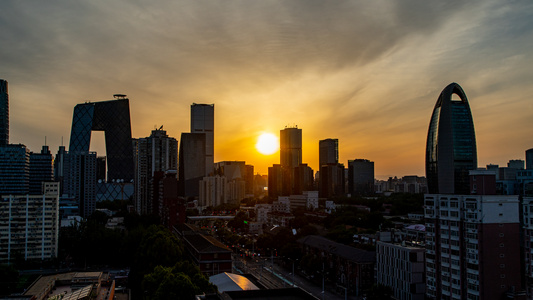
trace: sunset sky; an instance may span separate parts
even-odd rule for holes
[[[145,137],[162,124],[169,135],[179,139],[181,133],[190,131],[190,105],[194,103],[215,103],[215,161],[244,160],[266,175],[268,166],[279,162],[279,152],[264,156],[255,149],[256,139],[263,132],[279,133],[285,126],[297,126],[303,130],[303,161],[318,170],[318,140],[328,138],[339,138],[340,161],[346,165],[349,159],[364,158],[374,161],[376,177],[423,175],[426,137],[431,113],[440,91],[451,82],[459,82],[468,97],[475,125],[479,167],[491,163],[505,165],[509,159],[524,159],[524,151],[533,147],[533,1],[418,1],[406,0],[384,1],[247,0],[113,1],[106,0],[74,1],[69,0],[33,1],[3,0],[0,15],[0,78],[9,81],[10,113],[10,143],[25,143],[32,151],[38,152],[46,139],[54,155],[63,138],[68,148],[73,108],[78,102],[110,100],[115,93],[127,94],[130,101],[133,137]],[[93,134],[94,147],[103,156],[103,133]]]

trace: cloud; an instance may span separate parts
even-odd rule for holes
[[[532,114],[531,110],[511,111],[501,104],[502,99],[513,99],[515,110],[526,101],[532,76],[531,62],[533,4],[528,1],[391,1],[270,1],[107,1],[75,2],[63,0],[41,1],[8,1],[3,2],[3,11],[8,12],[0,15],[0,38],[5,46],[0,48],[0,77],[9,80],[12,105],[12,131],[33,149],[40,149],[41,140],[35,141],[36,135],[60,135],[70,131],[71,113],[75,104],[87,100],[107,100],[115,93],[125,93],[130,97],[134,136],[147,136],[154,125],[164,124],[170,135],[177,137],[189,127],[189,105],[193,102],[216,103],[216,142],[233,141],[242,145],[257,132],[267,129],[275,132],[288,124],[299,124],[310,146],[326,137],[339,137],[342,147],[341,159],[367,154],[376,161],[376,173],[422,173],[423,165],[419,156],[425,142],[430,113],[441,89],[454,80],[462,85],[470,100],[475,120],[486,121],[480,114],[501,114],[500,120],[492,120],[491,126],[500,129],[485,133],[489,125],[475,122],[480,142],[479,152],[487,151],[484,145],[492,134],[498,137],[515,130],[523,136],[531,135],[530,126],[507,126],[508,116],[514,115],[517,120],[527,120]],[[401,165],[389,160],[395,150],[407,153]],[[221,144],[216,160],[234,155],[223,149],[231,149],[231,145]],[[317,151],[304,149],[311,165],[316,168]],[[41,113],[45,105],[48,113],[44,122]],[[242,151],[243,159],[253,159]],[[505,156],[506,150],[499,150],[498,155]]]

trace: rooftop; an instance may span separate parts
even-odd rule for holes
[[[298,242],[315,248],[323,250],[327,252],[357,263],[372,263],[376,261],[376,256],[375,252],[368,251],[349,246],[335,242],[320,236],[315,235],[311,235],[305,237],[298,240]]]

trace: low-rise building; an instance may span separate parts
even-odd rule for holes
[[[374,269],[376,261],[376,256],[375,252],[363,250],[335,242],[320,236],[312,235],[299,239],[298,242],[302,247],[304,255],[311,255],[323,261],[324,270],[341,285],[347,288],[350,293],[354,293],[357,296],[361,296],[363,291],[371,287],[374,282]]]
[[[207,276],[210,276],[225,272],[232,273],[232,252],[229,248],[213,237],[205,235],[195,230],[187,224],[179,224],[174,227],[174,232],[184,243],[187,254],[193,263],[199,267],[201,272]]]

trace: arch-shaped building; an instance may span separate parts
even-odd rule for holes
[[[426,150],[426,174],[429,194],[470,194],[469,187],[469,170],[477,169],[477,155],[475,133],[471,110],[465,93],[459,84],[451,82],[441,93],[434,108],[428,130]],[[454,94],[458,96],[461,100],[451,100]]]
[[[108,166],[108,180],[115,179],[120,179],[129,182],[134,179],[134,165],[129,104],[129,100],[123,95],[118,94],[119,99],[115,100],[96,102],[88,102],[76,105],[74,109],[73,119],[70,139],[69,152],[73,153],[78,152],[88,152],[90,149],[91,131],[105,131],[105,142]]]

